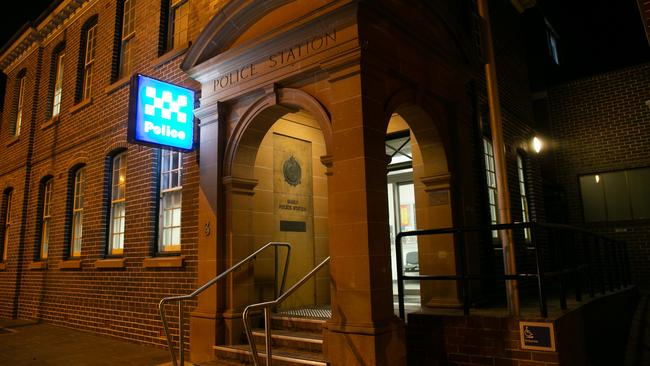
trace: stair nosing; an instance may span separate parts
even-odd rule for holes
[[[310,359],[298,358],[287,356],[280,355],[272,353],[271,358],[283,361],[298,363],[306,365],[319,366],[328,366],[328,363],[325,361],[321,361]],[[251,356],[250,350],[229,346],[219,345],[215,345],[212,349],[247,355],[247,356]],[[258,351],[258,356],[266,358],[266,352]]]
[[[271,338],[274,339],[288,340],[306,343],[317,344],[323,344],[323,339],[318,337],[318,333],[312,333],[315,337],[304,337],[273,333],[271,333]],[[264,331],[252,331],[252,335],[264,337],[265,335]],[[305,334],[309,334],[309,332],[304,332]]]
[[[272,320],[289,320],[295,322],[313,323],[316,324],[323,324],[327,322],[327,319],[323,318],[300,317],[291,316],[279,315],[275,314],[271,316]]]

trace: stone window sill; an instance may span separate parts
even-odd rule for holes
[[[18,136],[14,136],[10,137],[10,140],[4,145],[7,147],[8,147],[17,143],[20,139],[20,135],[16,135]]]
[[[129,82],[131,79],[131,75],[129,75],[122,78],[107,86],[104,90],[105,94],[110,94],[116,91],[124,86],[129,84]]]
[[[182,55],[188,50],[190,43],[186,44],[168,51],[159,57],[154,61],[154,67],[159,67],[173,60]]]
[[[97,268],[114,269],[121,268],[125,268],[125,258],[111,258],[109,259],[97,260],[95,263],[95,267]]]
[[[50,119],[42,124],[41,126],[41,130],[44,130],[59,122],[60,116],[61,115],[58,115],[54,116]]]
[[[38,261],[30,263],[29,268],[31,270],[42,270],[47,269],[47,262],[45,261]]]
[[[79,111],[92,104],[93,101],[92,98],[88,98],[79,102],[79,103],[73,106],[69,109],[69,113],[72,114],[73,114]]]
[[[61,261],[59,265],[59,269],[80,269],[81,267],[81,260],[79,259],[68,259],[68,260]]]
[[[180,255],[176,256],[172,256],[150,257],[143,259],[143,268],[178,268],[183,267],[184,263],[184,256]]]

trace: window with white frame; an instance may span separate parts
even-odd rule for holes
[[[520,200],[522,212],[522,222],[529,222],[530,218],[528,200],[526,188],[526,181],[522,156],[519,153],[517,156],[517,164],[518,178],[520,194]],[[524,236],[526,240],[530,240],[530,229],[526,228],[524,231]]]
[[[83,225],[85,186],[86,181],[85,172],[85,168],[81,167],[76,171],[74,181],[73,196],[72,219],[72,232],[70,253],[71,257],[80,257],[81,252],[83,233]]]
[[[126,168],[127,166],[126,153],[121,153],[114,157],[112,163],[111,193],[110,212],[110,223],[108,253],[110,255],[122,255],[124,246],[125,218],[125,198],[126,176]]]
[[[82,98],[83,100],[91,98],[92,94],[92,88],[91,90],[93,75],[93,67],[95,58],[96,44],[96,34],[97,24],[95,23],[94,25],[90,26],[86,32],[86,41],[84,57],[84,64]]]
[[[11,132],[13,136],[19,136],[21,131],[21,127],[23,118],[24,108],[24,98],[26,77],[24,76],[19,77],[17,85],[17,106],[16,113],[13,126],[12,127]]]
[[[124,77],[128,75],[132,72],[134,51],[133,53],[135,30],[135,0],[126,0],[123,3],[122,16],[121,47],[120,64],[119,73],[120,77]]]
[[[55,55],[56,60],[55,63],[55,79],[53,95],[52,108],[52,117],[58,116],[60,112],[61,101],[62,93],[63,77],[64,63],[64,57],[65,53],[62,51]]]
[[[484,156],[484,161],[486,173],[486,177],[488,197],[488,201],[490,217],[490,221],[493,225],[498,223],[497,216],[497,199],[498,195],[496,179],[496,173],[494,155],[493,145],[491,140],[485,137],[483,138]],[[492,238],[497,238],[499,233],[495,230],[492,230]]]
[[[180,251],[181,239],[182,174],[182,163],[183,153],[169,150],[162,150],[161,154],[160,177],[160,198],[159,205],[160,209],[159,226],[159,252],[169,252]]]
[[[43,189],[42,203],[41,224],[41,231],[40,238],[41,236],[40,255],[40,259],[48,259],[48,250],[50,238],[51,218],[51,202],[53,183],[53,178],[49,178],[44,182]]]
[[[6,261],[8,257],[8,249],[10,229],[12,218],[12,200],[13,190],[10,189],[5,191],[4,196],[4,227],[2,232],[3,236],[2,240],[3,246],[2,260]]]

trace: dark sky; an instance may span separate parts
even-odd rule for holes
[[[561,49],[567,72],[578,77],[593,73],[603,72],[624,66],[650,60],[650,48],[645,36],[636,0],[538,0],[546,15],[560,35]],[[0,45],[4,46],[25,22],[36,19],[54,1],[38,0],[25,0],[17,12],[6,13],[0,24]]]
[[[4,47],[6,43],[26,22],[35,20],[51,4],[55,2],[51,0],[23,0],[22,2],[16,3],[13,5],[19,8],[15,11],[8,11],[4,13],[0,22],[0,47]]]
[[[636,0],[537,0],[552,25],[559,34],[563,65],[567,74],[567,78],[575,78],[608,71],[626,66],[650,61],[650,47],[644,31],[642,20]]]

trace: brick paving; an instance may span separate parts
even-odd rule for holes
[[[117,365],[124,366],[128,365],[149,366],[160,365],[170,362],[169,353],[165,349],[142,345],[109,337],[39,322],[24,320],[0,320],[0,365],[23,366],[81,366],[85,365],[100,366]]]

